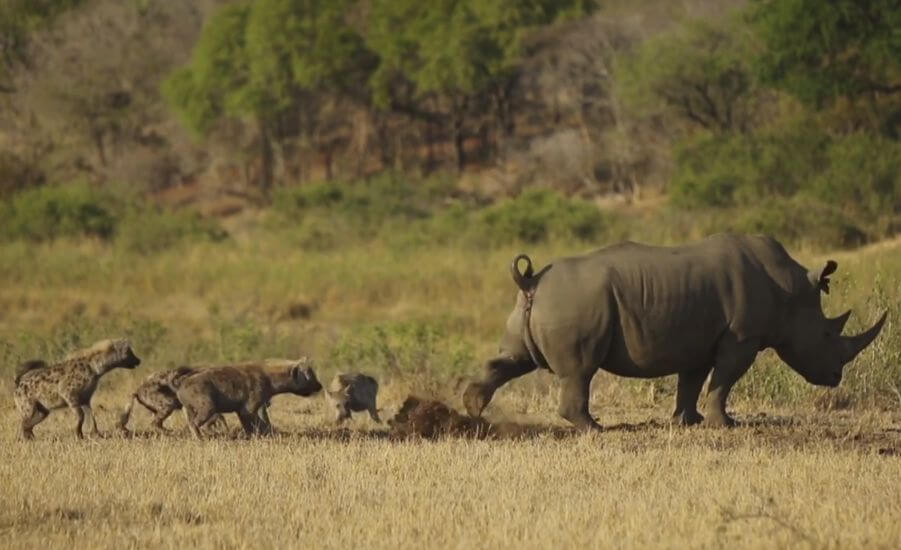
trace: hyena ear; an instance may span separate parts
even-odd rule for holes
[[[290,374],[292,379],[296,381],[301,379],[301,368],[297,366],[295,366],[290,369]]]

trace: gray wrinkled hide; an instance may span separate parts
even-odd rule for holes
[[[626,377],[648,378],[679,374],[675,419],[686,425],[703,420],[695,406],[706,376],[711,375],[707,399],[708,424],[732,425],[725,411],[726,396],[734,383],[748,370],[758,352],[771,346],[787,364],[811,383],[835,387],[841,380],[843,367],[879,333],[885,316],[867,333],[856,337],[840,336],[847,314],[831,321],[824,316],[820,300],[837,265],[833,262],[810,272],[789,256],[780,243],[769,237],[723,234],[680,247],[658,247],[625,242],[579,256],[559,259],[532,276],[531,260],[524,275],[514,262],[513,275],[522,291],[509,317],[498,357],[487,362],[484,376],[466,389],[463,402],[471,415],[480,415],[498,386],[539,366],[549,368],[561,378],[560,415],[582,428],[598,427],[588,413],[588,387],[597,368]],[[525,312],[527,292],[534,296],[530,315]]]

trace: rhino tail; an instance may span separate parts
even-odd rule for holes
[[[525,297],[526,302],[523,308],[523,320],[522,339],[530,358],[535,365],[542,368],[549,368],[546,360],[536,344],[533,337],[531,327],[531,313],[535,290],[542,275],[549,270],[552,264],[547,265],[536,274],[531,260],[526,254],[518,254],[511,263],[511,276]],[[520,264],[524,260],[526,264],[524,270],[520,271]]]
[[[14,383],[17,387],[21,379],[25,374],[33,370],[49,367],[45,361],[38,359],[25,361],[16,367],[14,379]]]
[[[534,287],[533,280],[533,265],[529,256],[525,254],[518,254],[513,260],[510,267],[512,277],[517,286],[524,292],[528,292]],[[520,271],[519,266],[520,262],[524,260],[526,263],[525,271]]]

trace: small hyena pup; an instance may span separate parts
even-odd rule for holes
[[[360,373],[339,373],[332,380],[326,393],[328,401],[335,410],[336,418],[336,423],[340,423],[350,417],[352,412],[368,411],[372,419],[376,422],[381,423],[376,406],[376,398],[378,390],[378,383],[374,378]]]
[[[102,340],[89,348],[70,353],[61,361],[50,365],[40,360],[27,361],[16,368],[14,399],[22,418],[21,429],[22,436],[27,439],[33,438],[33,428],[47,417],[50,410],[68,407],[77,414],[76,436],[82,439],[85,416],[89,417],[94,435],[99,433],[90,402],[100,378],[112,369],[119,368],[133,369],[140,364],[140,360],[134,353],[126,339]]]
[[[120,416],[118,426],[121,431],[128,433],[127,425],[135,404],[140,404],[154,415],[151,424],[156,430],[164,432],[169,431],[163,424],[174,411],[181,409],[182,405],[172,387],[180,379],[197,373],[203,369],[187,366],[181,366],[174,369],[154,373],[147,377],[132,395],[128,404]],[[217,414],[209,423],[219,425],[220,429],[227,430],[227,424],[222,416]],[[264,407],[261,411],[265,411]]]
[[[189,376],[174,380],[171,385],[183,407],[189,427],[196,438],[201,438],[200,428],[212,421],[215,415],[229,412],[237,414],[245,433],[271,433],[271,424],[267,414],[260,410],[268,406],[273,395],[284,393],[291,393],[302,396],[310,396],[323,389],[311,366],[313,361],[305,357],[297,360],[277,359],[208,368]]]

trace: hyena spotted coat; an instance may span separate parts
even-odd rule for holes
[[[378,383],[373,377],[360,373],[338,373],[332,380],[326,393],[329,402],[335,411],[335,421],[339,424],[351,416],[352,412],[368,411],[371,418],[376,422],[381,423],[376,406],[376,398],[378,390]]]
[[[50,410],[68,407],[76,413],[77,421],[75,430],[78,438],[82,438],[85,416],[89,417],[93,435],[99,433],[90,402],[100,378],[112,369],[119,368],[134,369],[140,364],[140,360],[134,353],[128,340],[123,339],[101,340],[88,348],[71,353],[62,360],[51,365],[41,360],[30,360],[21,365],[16,369],[14,399],[21,416],[21,435],[27,439],[33,438],[33,428],[47,417]]]
[[[174,411],[181,409],[182,405],[172,387],[180,379],[197,373],[203,369],[201,367],[181,366],[173,369],[157,372],[148,376],[132,395],[128,404],[120,416],[118,426],[121,431],[128,433],[127,425],[129,421],[135,404],[139,404],[148,410],[154,415],[151,424],[155,429],[164,432],[169,431],[163,424]],[[217,415],[210,423],[218,424],[222,430],[227,429],[227,424],[221,415]]]
[[[188,424],[195,437],[200,438],[200,428],[212,421],[215,415],[230,412],[237,414],[246,433],[268,433],[272,429],[267,415],[259,413],[267,405],[275,394],[290,393],[303,396],[309,396],[321,391],[322,387],[311,366],[312,362],[309,358],[304,357],[297,360],[275,359],[209,368],[192,375],[175,380],[172,385],[178,399],[182,403]]]

